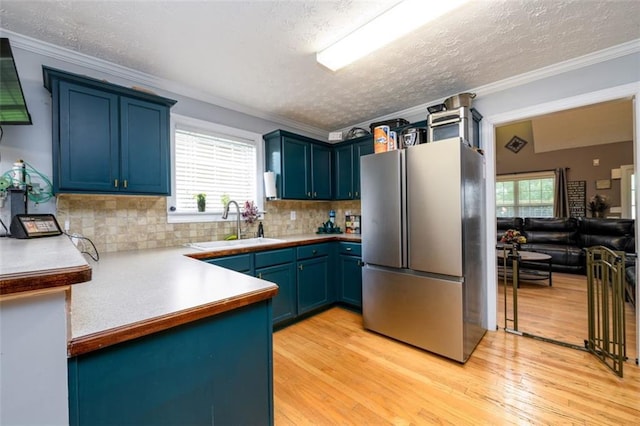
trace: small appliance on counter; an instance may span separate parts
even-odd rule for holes
[[[345,215],[345,233],[350,234],[361,234],[360,222],[361,224],[361,215]]]

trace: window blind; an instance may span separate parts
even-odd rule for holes
[[[235,200],[241,205],[246,200],[256,200],[256,148],[253,141],[238,137],[199,131],[176,127],[175,136],[175,192],[176,210],[180,213],[197,212],[196,194],[206,193],[206,211],[213,213],[223,212],[223,205],[221,199],[224,194],[228,195],[230,199]]]

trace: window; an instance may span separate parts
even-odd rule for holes
[[[263,212],[263,193],[262,186],[263,154],[261,135],[212,123],[176,115],[172,115],[173,181],[172,195],[169,201],[168,222],[195,222],[219,220],[223,209],[222,197],[226,194],[232,200],[237,201],[241,209],[245,201],[252,200]],[[198,213],[196,197],[199,193],[206,193],[206,209],[204,213]]]
[[[497,217],[554,217],[554,201],[555,175],[553,171],[546,172],[496,176],[496,213]]]

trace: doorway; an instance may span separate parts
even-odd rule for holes
[[[574,97],[537,105],[532,107],[491,116],[486,116],[482,123],[482,132],[484,140],[495,141],[496,127],[505,124],[524,120],[530,117],[553,113],[564,110],[624,98],[630,99],[640,95],[636,85],[630,84]],[[487,235],[492,236],[496,235],[495,188],[496,156],[494,144],[488,144],[485,148],[487,163]],[[488,309],[489,315],[487,319],[489,328],[497,328],[498,324],[496,318],[499,302],[496,275],[496,266],[494,262],[488,261],[487,281],[488,285]],[[634,314],[636,327],[635,336],[635,355],[639,352],[640,343],[638,339],[638,308],[637,303]],[[487,253],[488,259],[495,259],[495,243],[492,238],[488,238],[487,245]],[[633,119],[635,123],[635,128],[639,128],[640,118],[640,111],[634,107],[633,114]],[[634,162],[638,165],[638,157],[637,138],[634,134]],[[637,218],[637,197],[634,193],[635,214]],[[636,226],[636,239],[638,242],[638,227]],[[636,285],[636,296],[639,291]]]

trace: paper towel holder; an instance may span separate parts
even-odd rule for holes
[[[277,193],[276,184],[275,173],[271,171],[266,171],[268,172],[264,172],[264,182],[265,196],[267,200],[273,200],[277,199]]]

